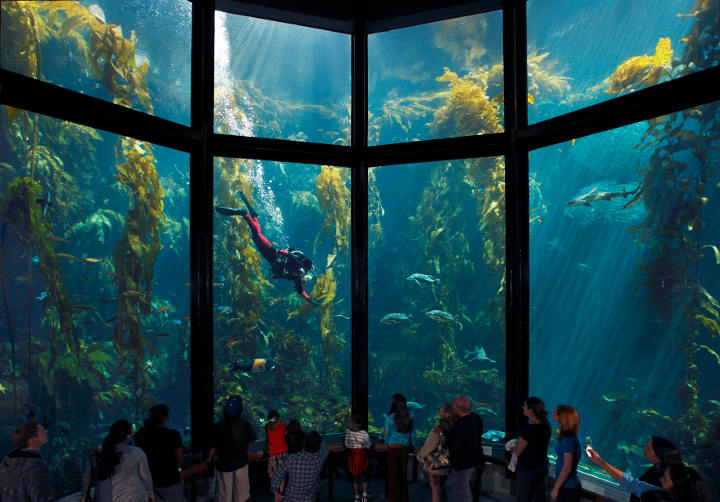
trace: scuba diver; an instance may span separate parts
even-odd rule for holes
[[[312,261],[300,251],[290,247],[286,250],[276,248],[261,232],[258,220],[258,213],[254,211],[243,192],[239,191],[238,193],[248,209],[238,208],[216,207],[216,212],[225,216],[242,216],[248,224],[257,250],[271,264],[270,275],[272,279],[282,278],[293,282],[295,291],[302,297],[309,302],[316,305],[321,305],[313,299],[303,290],[303,283],[311,279],[314,268]]]

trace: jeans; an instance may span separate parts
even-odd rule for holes
[[[547,502],[547,487],[548,465],[529,470],[517,470],[516,492],[518,502]]]
[[[461,470],[452,469],[447,480],[447,484],[449,495],[449,499],[453,502],[479,502],[480,498],[481,484],[481,476],[484,469],[484,464]]]
[[[582,488],[580,484],[576,486],[571,488],[561,487],[558,492],[557,502],[579,502],[581,498],[582,492]]]

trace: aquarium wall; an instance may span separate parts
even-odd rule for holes
[[[217,12],[215,18],[215,132],[234,135],[341,144],[346,145],[350,143],[350,57],[351,41],[348,35],[249,17]]]
[[[285,421],[295,418],[307,429],[324,433],[343,432],[350,406],[350,231],[350,171],[342,168],[238,159],[216,158],[215,163],[215,193],[219,206],[244,209],[248,215],[226,216],[216,212],[215,223],[213,292],[214,296],[215,390],[216,415],[220,419],[227,395],[243,395],[248,416],[260,431],[270,410],[278,410]],[[277,258],[269,258],[267,249],[258,241],[264,237],[277,250],[299,250],[314,262],[309,275],[301,286],[315,304],[302,297],[293,281],[274,276]]]
[[[718,64],[717,51],[712,49],[718,31],[717,6],[714,2],[690,0],[649,0],[631,3],[621,0],[606,0],[589,4],[565,0],[553,1],[529,0],[527,4],[528,80],[529,120],[533,123],[586,107],[613,97],[653,86]]]
[[[405,394],[418,436],[424,437],[435,425],[440,408],[459,394],[471,397],[476,412],[482,416],[486,430],[504,430],[505,354],[505,284],[504,163],[502,158],[483,158],[443,162],[379,167],[371,170],[369,178],[369,302],[368,306],[369,402],[371,431],[381,431],[394,393]]]
[[[503,128],[501,121],[503,97],[502,21],[500,11],[486,13],[375,34],[368,36],[368,144],[373,145],[502,132]]]
[[[380,433],[394,392],[406,394],[420,438],[432,428],[439,407],[457,395],[469,395],[484,422],[488,441],[501,442],[517,432],[526,390],[543,398],[550,409],[563,402],[579,409],[582,433],[615,465],[639,474],[646,467],[640,449],[652,433],[676,440],[685,459],[717,486],[720,419],[720,234],[717,199],[720,132],[717,85],[720,4],[717,0],[578,3],[527,1],[527,27],[523,25],[525,2],[504,2],[504,9],[439,21],[428,11],[422,24],[410,27],[392,18],[378,34],[331,31],[349,24],[312,19],[314,28],[267,19],[205,10],[214,2],[107,0],[71,2],[1,1],[0,105],[0,437],[7,452],[13,426],[36,419],[50,430],[43,454],[51,468],[58,495],[77,490],[84,455],[101,441],[113,421],[124,417],[139,426],[152,403],[170,404],[170,427],[182,431],[188,453],[199,453],[229,394],[244,397],[246,415],[259,434],[270,409],[328,435],[343,431],[352,408],[368,415],[370,432]],[[518,44],[527,58],[527,90],[524,63],[502,49]]]
[[[0,393],[0,421],[3,449],[10,451],[9,435],[17,424],[34,419],[46,427],[50,438],[42,453],[52,468],[57,494],[77,489],[85,454],[105,438],[110,425],[121,417],[139,425],[152,405],[162,402],[171,404],[170,426],[183,432],[189,424],[189,396],[184,390],[189,385],[190,361],[188,351],[189,331],[189,287],[188,155],[127,137],[120,137],[73,123],[19,110],[3,110],[0,121],[3,133],[0,143],[0,287],[2,311]]]
[[[99,0],[95,3],[72,1],[3,1],[0,30],[0,63],[3,68],[75,91],[184,124],[190,123],[190,67],[191,3],[184,0],[155,0],[149,3],[136,0]]]
[[[720,105],[716,103],[662,117],[532,152],[530,157],[531,207],[531,283],[531,393],[543,396],[550,403],[576,406],[581,418],[581,434],[593,436],[593,445],[610,463],[640,476],[648,466],[641,448],[652,435],[674,439],[687,461],[704,471],[705,479],[718,479],[717,464],[712,461],[713,437],[720,415],[715,382],[720,378],[717,338],[720,334],[718,292],[720,269],[718,202],[713,196],[720,178],[714,165],[720,161],[717,117]]]

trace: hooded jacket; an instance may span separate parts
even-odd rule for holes
[[[55,497],[50,472],[40,455],[36,452],[26,450],[16,449],[9,453],[0,464],[0,501],[5,502],[55,502]]]

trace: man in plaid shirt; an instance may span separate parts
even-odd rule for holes
[[[275,495],[275,502],[311,502],[317,500],[319,493],[319,478],[322,467],[329,454],[329,450],[324,444],[320,435],[317,431],[313,431],[305,437],[302,431],[295,434],[288,434],[287,441],[290,451],[294,450],[293,445],[301,446],[304,440],[304,451],[290,454],[287,458],[276,470],[273,474],[271,482],[271,490]],[[287,474],[287,480],[284,493],[280,494],[280,487]]]

